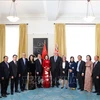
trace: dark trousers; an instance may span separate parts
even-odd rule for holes
[[[77,76],[79,87],[82,91],[84,88],[84,76],[81,75],[81,73],[77,72]]]
[[[0,79],[0,94],[1,92],[1,77]]]
[[[27,79],[27,75],[22,75],[20,78],[20,88],[21,90],[25,90]]]
[[[55,74],[55,72],[51,72],[52,76],[52,86],[57,85],[55,86],[59,86],[59,75]]]
[[[98,93],[100,93],[100,79],[93,78],[93,82],[95,87],[95,91]]]
[[[18,77],[14,77],[16,78],[11,79],[11,90],[12,94],[14,90],[14,84],[15,86],[15,91],[18,91]]]
[[[37,87],[41,87],[42,85],[42,81],[41,83],[42,78],[42,74],[40,73],[37,75],[36,73],[36,81]]]
[[[4,80],[1,80],[1,93],[2,95],[7,93],[7,90],[9,82],[9,78],[4,78]]]

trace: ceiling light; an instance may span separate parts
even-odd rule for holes
[[[87,10],[86,17],[82,18],[87,22],[92,22],[95,18],[93,10],[92,5],[90,1],[91,0],[87,0]]]
[[[9,16],[7,16],[7,19],[11,22],[16,22],[20,19],[17,17],[16,7],[15,2],[17,0],[12,0],[12,1],[10,9]]]

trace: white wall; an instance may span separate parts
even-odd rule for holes
[[[46,20],[31,20],[33,21],[29,21],[28,24],[28,55],[32,54],[33,52],[33,47],[34,49],[33,44],[33,38],[48,38],[48,52],[49,56],[53,55],[54,49],[54,26],[53,22],[50,22]]]
[[[54,51],[54,35],[52,34],[35,34],[37,35],[33,34],[29,34],[28,37],[28,55],[33,54],[33,47],[34,49],[33,44],[33,38],[48,38],[48,52],[49,56],[52,56]]]

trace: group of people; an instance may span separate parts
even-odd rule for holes
[[[7,97],[10,93],[7,92],[7,90],[9,83],[10,83],[11,95],[15,94],[14,93],[14,92],[19,93],[29,89],[30,90],[38,88],[44,88],[55,87],[53,86],[59,87],[61,81],[61,89],[63,89],[65,85],[65,89],[70,88],[73,90],[75,90],[79,85],[79,88],[78,89],[82,91],[84,90],[88,92],[92,92],[93,84],[95,88],[95,92],[94,90],[93,93],[97,93],[97,95],[100,95],[100,67],[99,56],[95,56],[94,58],[95,62],[93,63],[91,60],[91,56],[89,55],[86,56],[86,62],[82,60],[82,56],[80,55],[78,55],[78,60],[76,63],[73,56],[70,57],[70,61],[69,62],[67,61],[65,56],[60,57],[58,53],[59,52],[55,52],[53,56],[49,58],[48,54],[47,56],[46,54],[43,60],[40,53],[39,55],[38,53],[36,61],[35,59],[34,61],[34,55],[30,55],[28,60],[26,57],[26,54],[24,53],[22,54],[22,58],[21,58],[17,60],[17,55],[14,54],[13,57],[12,61],[9,63],[8,62],[8,56],[4,56],[3,60],[0,64],[0,74],[1,92],[1,97]],[[20,84],[20,90],[22,91],[19,91],[18,84]],[[77,79],[78,81],[78,86],[77,83]],[[9,81],[10,79],[10,82]],[[28,85],[28,88],[27,87]]]

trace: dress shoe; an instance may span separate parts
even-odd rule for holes
[[[7,97],[7,95],[5,94],[3,94],[2,97]]]
[[[3,97],[1,96],[0,96],[1,99]]]
[[[11,93],[6,93],[6,95],[9,95]]]
[[[97,95],[100,95],[100,93],[97,93]]]
[[[61,87],[62,90],[64,87]]]
[[[14,92],[19,93],[21,92],[17,90]]]
[[[11,95],[13,95],[13,92],[11,92]]]
[[[60,88],[58,87],[60,86],[56,85],[57,88]]]
[[[67,87],[64,89],[69,89]]]
[[[81,88],[78,88],[79,91]]]
[[[81,91],[84,91],[84,89],[81,89]]]
[[[92,93],[97,93],[97,91],[93,91]]]
[[[22,92],[25,92],[23,91],[25,90],[21,89]]]
[[[51,86],[54,87],[54,85]]]

